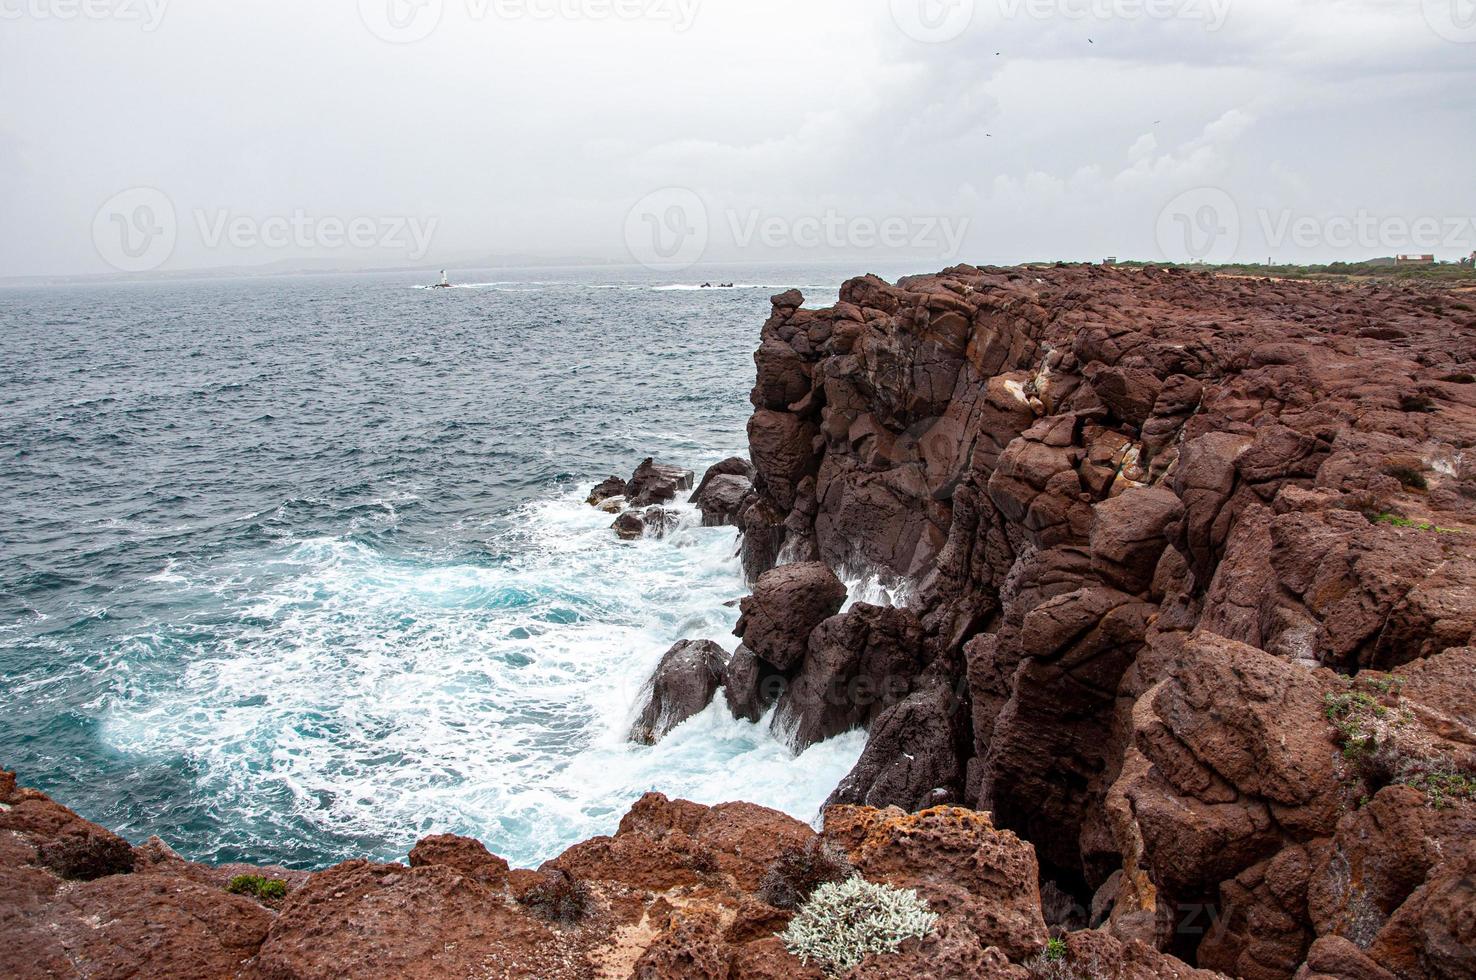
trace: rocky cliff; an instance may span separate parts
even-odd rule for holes
[[[735,688],[778,674],[776,723],[802,745],[847,724],[869,725],[869,747],[832,802],[913,808],[951,803],[976,808],[1035,845],[1049,891],[1074,899],[1076,920],[1237,976],[1476,976],[1476,802],[1476,536],[1476,292],[1251,280],[1190,271],[1083,268],[987,270],[964,266],[890,285],[872,276],[847,282],[835,307],[810,311],[796,291],[777,296],[761,337],[749,432],[756,487],[735,515],[756,597],[746,603]],[[778,652],[767,622],[810,622],[767,594],[829,570],[889,578],[910,597],[900,610],[856,605]]]
[[[649,743],[713,699],[803,747],[860,725],[870,731],[866,753],[832,796],[820,831],[746,803],[707,808],[654,795],[635,805],[614,836],[581,843],[535,872],[513,870],[475,841],[440,836],[420,842],[406,866],[351,862],[315,874],[189,864],[155,839],[135,847],[0,774],[0,974],[21,976],[820,977],[776,938],[819,879],[849,874],[915,891],[940,918],[927,938],[863,961],[848,977],[1137,977],[1476,977],[1476,349],[1476,299],[1467,291],[1276,282],[1167,270],[959,268],[890,285],[871,276],[846,283],[834,308],[810,311],[796,292],[776,296],[757,353],[749,461],[727,460],[696,486],[704,524],[737,524],[753,594],[743,600],[735,655],[694,637],[663,657],[631,734]],[[590,499],[624,518],[623,535],[660,533],[664,504],[695,481],[648,460],[631,480],[608,480]],[[903,602],[848,605],[844,580],[879,575]]]

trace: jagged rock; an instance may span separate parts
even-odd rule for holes
[[[786,533],[784,515],[762,495],[755,493],[745,499],[738,512],[737,521],[742,533],[740,555],[746,581],[754,585],[764,573],[775,567],[781,552]]]
[[[640,539],[645,535],[646,525],[642,516],[632,512],[628,511],[621,514],[611,526],[621,540],[631,541]]]
[[[658,539],[663,538],[678,526],[678,520],[675,514],[663,508],[653,506],[646,509],[641,516],[644,527],[644,535]]]
[[[693,488],[694,473],[677,467],[655,463],[653,459],[647,458],[640,464],[624,487],[624,494],[632,508],[643,508],[669,502],[675,499],[678,493]]]
[[[627,481],[617,476],[612,476],[603,481],[594,488],[587,499],[587,503],[592,506],[597,506],[612,498],[624,496]]]
[[[628,736],[632,742],[650,745],[655,744],[673,728],[706,708],[711,702],[723,678],[729,655],[714,642],[685,640],[677,643],[664,655],[642,694],[644,705]]]
[[[451,868],[494,891],[500,890],[507,882],[510,868],[506,860],[490,853],[480,841],[453,835],[437,835],[421,839],[409,852],[410,867],[442,866]]]
[[[987,814],[951,807],[937,807],[910,816],[900,809],[879,810],[846,806],[828,806],[824,814],[824,835],[842,847],[864,877],[918,890],[936,912],[958,915],[975,934],[981,947],[996,946],[1014,958],[1023,958],[1039,951],[1048,937],[1041,913],[1037,865],[1032,847],[1009,832],[995,829]]]
[[[957,706],[950,691],[938,683],[916,692],[885,711],[873,722],[865,750],[854,767],[828,799],[826,804],[859,804],[875,807],[897,806],[910,811],[953,801],[962,774],[956,746],[955,721]]]
[[[771,569],[759,578],[752,595],[742,600],[740,607],[742,614],[734,632],[755,655],[780,671],[788,671],[798,666],[804,657],[810,632],[822,622],[839,611],[846,598],[846,588],[828,567],[820,563],[800,563]]]
[[[811,632],[802,668],[783,693],[773,723],[774,731],[799,750],[856,727],[869,725],[880,713],[908,695],[922,664],[922,628],[915,615],[906,610],[857,603],[849,612],[825,620]]]
[[[717,526],[736,525],[742,505],[752,491],[752,483],[748,477],[741,475],[713,475],[709,475],[692,497],[692,501],[701,512],[703,526]]]
[[[789,683],[783,673],[755,655],[747,646],[740,644],[729,660],[723,678],[725,700],[733,716],[738,719],[757,723],[780,696]]]

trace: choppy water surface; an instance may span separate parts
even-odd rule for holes
[[[835,271],[744,273],[754,289],[698,290],[629,269],[476,275],[465,289],[419,290],[414,276],[352,276],[0,290],[0,765],[135,841],[156,833],[193,859],[277,861],[311,868],[356,855],[398,859],[426,832],[472,833],[517,864],[535,864],[583,837],[609,832],[632,801],[650,788],[706,802],[751,799],[808,818],[861,751],[857,734],[814,747],[797,761],[761,727],[735,722],[716,706],[650,749],[624,743],[640,683],[675,639],[712,637],[731,649],[735,611],[723,604],[743,594],[731,530],[685,524],[672,538],[621,544],[582,498],[596,478],[630,471],[645,454],[699,469],[743,449],[753,351],[771,292],[798,284],[812,301],[832,302],[841,278]]]

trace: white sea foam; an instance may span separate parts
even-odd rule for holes
[[[732,650],[736,611],[723,604],[745,593],[730,529],[702,528],[689,507],[669,537],[621,544],[609,529],[610,516],[585,505],[580,492],[532,503],[517,515],[512,540],[494,539],[488,548],[506,556],[494,562],[441,564],[390,557],[357,540],[320,538],[287,543],[266,561],[191,569],[170,565],[158,584],[188,591],[229,612],[182,672],[146,674],[127,681],[104,713],[103,739],[115,749],[143,757],[186,758],[225,819],[253,827],[254,848],[270,855],[275,838],[313,828],[359,842],[376,857],[400,857],[419,835],[446,831],[472,834],[519,865],[533,865],[578,840],[611,831],[630,804],[648,789],[709,803],[740,799],[771,805],[807,821],[862,751],[858,732],[813,747],[797,760],[765,727],[732,720],[721,700],[649,749],[625,741],[641,688],[664,651],[679,638],[712,638]],[[262,800],[287,798],[291,813],[262,813]]]

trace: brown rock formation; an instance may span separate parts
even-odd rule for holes
[[[802,744],[853,724],[870,725],[870,745],[832,800],[917,809],[952,799],[979,808],[1036,845],[1044,876],[1123,941],[1140,940],[1244,977],[1282,977],[1354,961],[1330,936],[1399,956],[1407,976],[1441,975],[1465,918],[1437,937],[1426,904],[1459,901],[1461,884],[1420,840],[1455,862],[1452,827],[1464,826],[1476,786],[1476,721],[1466,691],[1476,670],[1476,383],[1476,314],[1461,295],[1426,288],[1257,281],[1175,270],[1068,267],[992,270],[963,266],[891,285],[871,276],[846,283],[834,308],[808,311],[793,293],[777,297],[761,338],[750,428],[755,492],[745,505],[745,569],[757,578],[782,552],[906,582],[922,637],[909,659],[869,641],[839,642],[844,622],[810,633],[808,654],[785,659],[796,679],[780,706]],[[895,676],[901,699],[879,711],[850,702],[806,714],[783,705],[875,671]]]

